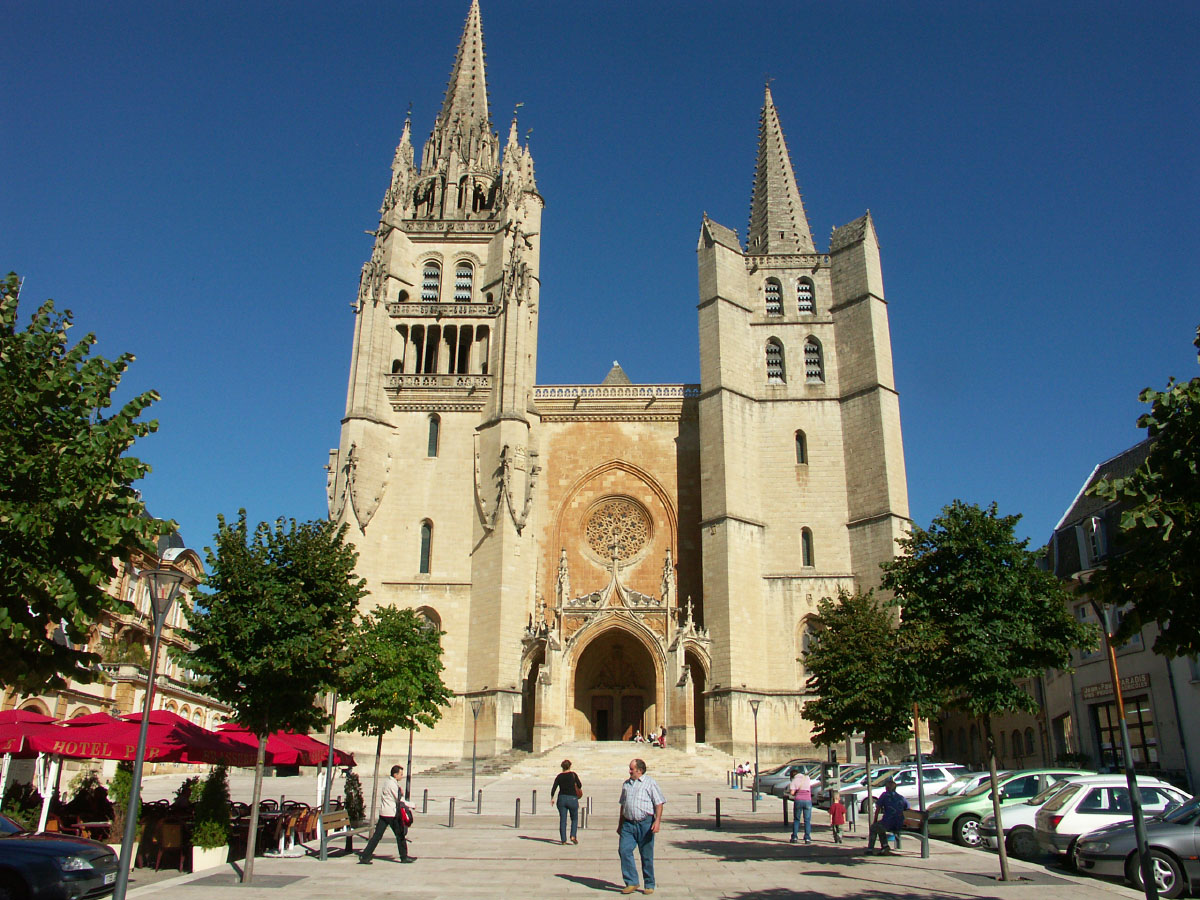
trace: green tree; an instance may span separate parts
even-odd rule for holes
[[[411,609],[384,606],[364,616],[351,642],[349,663],[344,674],[343,686],[354,705],[353,712],[340,729],[376,736],[377,746],[372,786],[372,820],[377,790],[383,735],[403,725],[411,730],[417,724],[432,728],[451,699],[450,691],[442,681],[442,633]]]
[[[345,530],[328,521],[260,523],[251,533],[243,509],[232,525],[219,516],[214,548],[206,548],[208,590],[187,614],[194,650],[179,655],[183,664],[207,680],[206,692],[233,707],[237,720],[259,738],[250,828],[254,835],[267,737],[279,729],[293,729],[306,732],[328,722],[327,714],[317,703],[318,694],[337,685],[348,658],[347,644],[359,600],[365,593],[365,582],[353,575],[358,553],[344,542]],[[253,875],[253,853],[248,851],[243,879],[247,883]]]
[[[814,724],[813,741],[819,745],[831,745],[861,732],[864,736],[867,764],[868,806],[873,802],[870,771],[872,743],[905,740],[912,724],[912,700],[901,681],[903,659],[897,640],[896,618],[893,611],[881,604],[871,592],[851,594],[840,589],[836,600],[822,597],[812,627],[813,641],[803,660],[808,676],[807,687],[819,696],[803,704],[804,717]]]
[[[17,328],[20,282],[15,274],[9,274],[0,289],[0,436],[0,682],[33,692],[64,687],[68,677],[85,683],[94,679],[98,655],[80,649],[101,612],[128,606],[104,590],[117,573],[116,560],[128,561],[136,550],[154,555],[157,537],[174,529],[174,523],[148,518],[134,484],[150,470],[148,465],[127,454],[136,440],[157,430],[157,422],[138,419],[159,396],[153,391],[142,393],[109,415],[113,395],[133,357],[126,353],[114,361],[89,355],[97,339],[90,333],[72,347],[68,342],[71,312],[57,313],[52,301],[45,301],[24,330]],[[60,627],[66,640],[54,639]]]
[[[1095,495],[1125,504],[1115,548],[1118,552],[1092,580],[1091,587],[1096,597],[1117,607],[1133,604],[1118,633],[1118,640],[1132,636],[1146,623],[1154,621],[1160,630],[1153,650],[1167,656],[1200,654],[1200,376],[1184,383],[1169,379],[1166,391],[1142,390],[1139,400],[1152,405],[1136,422],[1154,442],[1145,463],[1127,477],[1101,481],[1090,490]],[[1200,327],[1194,344],[1200,349]]]
[[[883,583],[904,611],[899,638],[908,647],[920,647],[919,664],[932,689],[983,721],[986,736],[997,830],[1002,828],[991,717],[1009,712],[1036,711],[1036,702],[1019,682],[1049,669],[1069,669],[1072,648],[1095,644],[1095,631],[1075,620],[1068,610],[1068,594],[1056,577],[1038,567],[1036,555],[1027,550],[1028,540],[1019,541],[1013,532],[1020,516],[1000,516],[994,503],[985,509],[956,500],[944,509],[927,530],[916,527],[899,543],[905,554],[885,565]],[[1001,878],[1009,879],[1007,855],[1000,842]]]

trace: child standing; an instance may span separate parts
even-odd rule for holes
[[[831,803],[829,808],[831,824],[831,829],[835,843],[842,843],[841,831],[846,822],[846,808],[840,799],[840,792],[833,791],[831,797]]]

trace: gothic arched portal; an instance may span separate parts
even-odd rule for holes
[[[656,667],[650,653],[640,640],[616,627],[596,637],[582,651],[574,668],[574,706],[573,715],[576,739],[606,741],[623,739],[639,729],[644,733],[660,724],[661,710]]]

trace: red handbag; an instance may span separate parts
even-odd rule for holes
[[[400,806],[400,814],[401,820],[405,828],[406,828],[412,825],[414,819],[412,810],[406,806]]]

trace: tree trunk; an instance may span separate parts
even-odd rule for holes
[[[377,745],[371,787],[371,801],[369,821],[373,826],[376,822],[376,805],[378,793],[378,779],[381,760],[381,751],[382,745],[383,733],[381,730],[377,737]]]
[[[255,774],[244,864],[242,880],[242,884],[249,884],[252,879],[257,840],[259,813],[259,806],[261,795],[263,774],[268,736],[264,733],[259,739],[255,768]]]
[[[988,757],[991,789],[1001,875],[1001,880],[1005,882],[1011,880],[1004,837],[1001,809],[1001,800],[998,785],[998,778],[995,751],[995,744],[991,725],[990,716],[984,716],[983,720]]]

